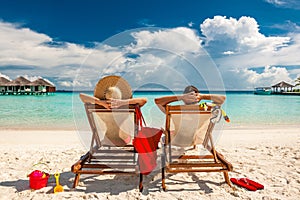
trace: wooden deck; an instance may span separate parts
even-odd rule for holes
[[[270,94],[275,95],[289,95],[300,96],[300,92],[273,92]]]

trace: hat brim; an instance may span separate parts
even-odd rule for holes
[[[94,92],[94,96],[102,100],[106,99],[105,97],[105,93],[109,87],[118,87],[120,90],[122,94],[122,99],[128,99],[132,98],[132,92],[131,88],[129,84],[126,80],[119,76],[111,75],[112,76],[107,76],[99,80],[95,87]]]

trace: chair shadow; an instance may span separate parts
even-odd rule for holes
[[[137,189],[139,177],[138,176],[122,175],[116,175],[111,179],[104,179],[100,180],[96,178],[102,175],[93,175],[91,176],[81,175],[80,182],[84,183],[84,188],[80,185],[75,188],[71,189],[74,191],[78,191],[86,193],[95,193],[93,192],[102,193],[108,193],[111,195],[117,195],[123,192],[125,192],[133,189]]]
[[[219,186],[223,183],[219,183],[208,180],[200,180],[198,176],[194,173],[188,173],[189,176],[191,176],[193,181],[189,181],[176,178],[172,177],[176,174],[167,174],[166,177],[166,181],[170,180],[173,182],[166,182],[167,187],[167,191],[179,192],[184,191],[204,191],[205,194],[213,193],[213,189],[208,186],[208,184],[217,185],[215,186]],[[187,188],[183,186],[186,184],[194,184],[197,183],[199,187],[200,188]],[[182,188],[172,188],[172,185],[177,185],[180,184],[182,185]],[[168,186],[169,184],[169,188]]]
[[[192,173],[189,173],[190,176],[192,176],[192,180],[193,180],[198,183],[198,184],[200,188],[201,191],[202,189],[205,193],[206,194],[212,193],[213,192],[212,188],[211,188],[207,185],[208,183],[211,184],[218,186],[222,185],[220,184],[222,183],[219,183],[207,180],[200,180],[199,177]]]
[[[108,178],[100,179],[102,175],[80,175],[80,184],[76,188],[72,188],[75,175],[71,171],[70,173],[74,175],[69,179],[68,187],[73,191],[78,191],[86,193],[96,193],[94,192],[101,193],[99,192],[108,193],[111,195],[118,195],[123,192],[127,192],[131,190],[134,190],[139,191],[138,185],[139,187],[139,174],[134,175],[114,174],[113,173],[112,178]],[[160,191],[160,179],[154,180],[154,179],[159,173],[156,171],[154,171],[148,175],[143,175],[143,183],[144,189],[142,193],[144,195],[148,194],[155,191]]]
[[[134,176],[126,175],[116,175],[111,179],[104,179],[100,180],[96,178],[102,175],[81,175],[80,182],[83,182],[84,187],[80,186],[73,188],[73,184],[75,175],[71,172],[64,172],[60,174],[59,182],[64,188],[64,192],[71,192],[78,191],[86,193],[102,192],[109,193],[112,195],[117,195],[123,192],[126,192],[133,189],[137,189],[138,192],[139,177],[138,175]],[[13,188],[16,189],[16,192],[20,192],[28,190],[31,190],[29,183],[29,178],[27,179],[22,179],[6,181],[0,182],[0,186]],[[53,190],[56,185],[55,179],[53,175],[50,175],[47,185],[47,189],[43,189],[45,193],[53,193]],[[146,182],[149,178],[144,178]]]

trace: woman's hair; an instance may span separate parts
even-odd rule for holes
[[[112,87],[107,88],[106,92],[105,90],[105,98],[108,99],[112,99],[110,98],[115,99],[121,99],[122,97],[122,95],[121,90],[117,87],[114,86]]]
[[[199,93],[199,91],[195,86],[191,85],[189,86],[188,86],[185,88],[183,93],[185,94],[188,93],[192,92]]]

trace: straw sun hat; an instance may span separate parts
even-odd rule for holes
[[[112,76],[107,76],[99,80],[95,87],[94,94],[94,96],[100,99],[104,100],[105,98],[105,94],[110,87],[118,87],[122,94],[122,99],[128,99],[132,98],[132,92],[131,88],[129,84],[126,80],[119,76],[111,75]]]

